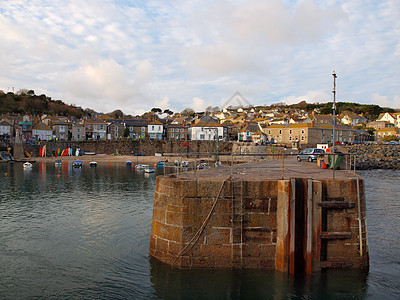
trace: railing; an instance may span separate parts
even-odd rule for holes
[[[181,172],[190,171],[198,172],[196,171],[203,168],[209,168],[230,169],[231,176],[238,169],[264,169],[269,168],[281,172],[282,180],[285,175],[285,171],[295,172],[301,174],[306,174],[306,172],[291,168],[285,164],[289,161],[293,163],[293,159],[297,157],[299,153],[291,153],[287,151],[275,150],[275,153],[257,153],[213,152],[170,153],[164,153],[162,157],[166,157],[168,161],[172,158],[174,162],[170,162],[164,166],[164,173],[175,173],[178,177]],[[313,170],[312,174],[327,172],[327,169],[332,172],[332,178],[335,179],[335,171],[339,170],[345,170],[356,174],[356,169],[357,155],[352,153],[342,153],[338,154],[326,153],[317,157],[318,165],[322,161],[326,164],[331,165],[329,167]],[[248,163],[260,161],[266,161],[270,160],[275,162],[264,166],[256,166],[244,165]],[[183,162],[189,162],[189,166],[184,166]],[[336,167],[331,166],[332,162]]]

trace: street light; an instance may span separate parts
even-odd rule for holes
[[[334,154],[335,150],[335,135],[336,119],[335,114],[336,116],[336,80],[337,76],[334,70],[332,74],[333,78],[333,91],[332,89],[333,97],[333,144],[332,151]]]

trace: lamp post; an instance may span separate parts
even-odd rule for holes
[[[332,89],[333,97],[333,140],[332,138],[333,144],[332,151],[334,154],[335,150],[335,135],[336,119],[335,114],[336,116],[336,80],[337,76],[334,70],[332,74],[333,78],[333,91]]]

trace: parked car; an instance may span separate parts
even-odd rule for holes
[[[317,160],[318,156],[326,154],[324,153],[326,152],[322,149],[316,148],[306,148],[308,149],[301,150],[297,157],[297,161],[306,160],[310,162]]]

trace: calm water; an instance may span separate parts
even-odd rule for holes
[[[152,260],[148,254],[155,178],[154,174],[136,173],[122,164],[100,165],[96,168],[74,169],[66,163],[60,169],[53,165],[36,163],[31,171],[24,171],[21,164],[0,164],[0,299],[32,299],[36,298],[71,299],[347,299],[400,299],[400,293],[400,184],[400,171],[373,171],[359,172],[366,180],[367,191],[369,238],[371,265],[369,273],[363,273],[357,270],[345,271],[334,270],[311,276],[299,276],[293,277],[278,272],[214,270],[176,270]]]

